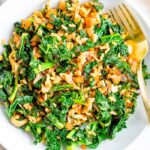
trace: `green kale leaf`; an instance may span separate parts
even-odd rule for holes
[[[54,85],[51,90],[56,91],[60,91],[68,89],[72,89],[73,87],[73,85],[72,84],[68,84],[62,85],[56,84],[58,85]]]
[[[118,34],[108,35],[103,36],[99,39],[101,39],[102,44],[116,42],[122,42],[123,40],[120,34],[116,33]]]
[[[8,71],[3,71],[0,75],[0,85],[1,85],[5,88],[7,88],[12,85],[13,81],[13,76],[12,72]]]
[[[5,92],[1,89],[0,90],[0,101],[3,100],[1,101],[6,101],[7,100],[7,96]]]
[[[121,34],[123,30],[119,24],[112,24],[112,26],[111,27],[114,33],[118,33]]]
[[[63,129],[64,128],[64,124],[61,122],[59,120],[55,115],[50,113],[50,114],[47,115],[47,117],[51,122],[51,124],[55,126],[59,129]]]
[[[44,36],[46,37],[42,37],[42,41],[40,45],[39,46],[41,51],[41,53],[42,51],[45,56],[45,58],[52,62],[56,63],[59,62],[69,60],[72,58],[72,53],[66,46],[65,41],[64,44],[60,45],[58,41],[57,37],[53,36]]]
[[[65,138],[68,132],[65,130],[60,130],[62,131],[55,129],[57,130],[51,130],[47,129],[45,134],[46,138],[46,146],[47,144],[46,150],[60,150],[61,148],[61,144],[63,144],[67,143],[66,139]]]
[[[108,58],[110,59],[106,59],[104,58],[103,60],[105,64],[110,65],[114,65],[120,69],[121,71],[126,72],[131,72],[131,69],[129,64],[125,62],[120,60],[121,59],[115,56],[111,56],[111,57]]]
[[[65,142],[64,140],[63,140],[66,134],[66,132],[63,132],[61,133],[61,132],[57,130],[53,130],[47,129],[45,134],[46,140],[46,146],[47,144],[46,150],[60,150],[61,148],[61,144],[65,144]],[[58,140],[58,135],[60,137]],[[62,143],[63,141],[64,143]],[[62,134],[63,133],[63,136]]]
[[[143,76],[145,80],[150,79],[150,73],[148,71],[147,64],[146,66],[143,60],[142,65]]]
[[[16,109],[19,104],[23,104],[30,103],[33,101],[33,97],[31,96],[21,96],[19,97],[11,104],[9,109],[8,112],[8,116],[11,117],[16,110]]]
[[[84,70],[84,72],[86,76],[86,78],[89,78],[91,72],[93,68],[93,67],[97,65],[97,63],[98,62],[95,61],[91,62],[85,65]]]
[[[25,131],[29,132],[30,133],[31,133],[34,138],[34,142],[32,143],[36,144],[41,142],[42,140],[42,135],[44,131],[45,133],[45,128],[47,127],[43,124],[37,123],[31,123],[31,122],[25,126]]]
[[[114,120],[114,122],[112,124],[112,128],[110,134],[111,138],[114,138],[117,132],[121,131],[123,128],[126,128],[126,120],[128,119],[128,115],[124,115],[120,120]]]

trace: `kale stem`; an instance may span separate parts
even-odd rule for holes
[[[38,65],[38,67],[34,69],[35,73],[38,74],[41,72],[45,71],[44,70],[52,68],[54,65],[52,62],[45,62],[47,63],[42,63]]]
[[[8,98],[11,103],[13,103],[14,100],[17,92],[18,90],[18,79],[16,77],[15,82],[15,83],[13,91],[9,97],[10,98]]]
[[[73,143],[72,144],[72,145],[67,146],[66,150],[74,150],[76,145]]]
[[[69,139],[73,139],[72,138],[76,131],[74,128],[73,130],[68,133],[66,137]]]

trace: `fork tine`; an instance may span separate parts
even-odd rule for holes
[[[132,38],[134,38],[134,34],[132,30],[131,29],[130,25],[128,24],[128,20],[127,20],[119,6],[113,9],[117,12],[117,14],[120,19],[121,21],[122,19],[123,24],[126,28]]]
[[[111,11],[112,10],[108,10],[109,15],[110,15],[112,20],[115,21],[116,21],[116,20],[113,15]]]
[[[121,6],[120,4],[119,6],[123,13],[126,18],[130,24],[133,29],[134,30],[138,29],[136,28],[137,24],[136,26],[134,22],[133,23],[133,18],[130,12],[128,11],[127,10],[125,5],[124,2]],[[131,19],[131,17],[132,17],[132,18]]]
[[[132,23],[132,26],[134,23],[134,27],[141,32],[142,32],[141,28],[140,27],[135,19],[128,8],[127,7],[125,3],[123,3],[122,6],[123,10],[125,11],[128,16],[129,14],[129,18],[132,18],[128,20],[130,21],[128,22]]]
[[[118,16],[115,10],[111,9],[113,10],[109,10],[110,13],[112,18],[113,18],[113,20],[117,22],[124,30],[124,31],[128,31],[127,30],[123,24],[121,20]]]

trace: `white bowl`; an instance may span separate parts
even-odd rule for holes
[[[7,0],[0,8],[0,40],[3,39],[7,41],[12,33],[13,27],[14,22],[19,21],[24,18],[25,18],[31,14],[34,10],[39,9],[44,5],[43,0],[11,0]],[[129,120],[127,122],[127,129],[124,129],[116,135],[115,139],[111,140],[107,140],[101,143],[97,149],[106,150],[120,150],[124,149],[132,143],[143,131],[146,127],[147,125],[147,121],[146,116],[141,97],[137,99],[138,103],[136,110],[134,114],[130,116]],[[44,149],[44,145],[43,144],[33,145],[32,142],[31,137],[23,131],[19,129],[16,128],[10,124],[8,119],[6,116],[5,109],[3,108],[1,109],[0,110],[0,143],[4,145],[7,150],[40,150]],[[104,3],[105,9],[104,11],[107,11],[107,9],[115,5],[119,2],[122,2],[119,0],[101,0],[102,3]],[[147,25],[143,19],[136,14],[136,15],[140,22],[147,36],[150,31]],[[51,7],[55,7],[58,2],[58,0],[51,0]],[[150,54],[147,55],[146,61],[150,69]],[[0,52],[4,49],[0,46]],[[150,81],[146,86],[150,87]],[[87,0],[81,0],[81,2],[82,2]]]

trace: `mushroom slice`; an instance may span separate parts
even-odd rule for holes
[[[10,120],[12,124],[16,127],[20,127],[26,124],[28,121],[27,119],[21,120],[14,119],[16,118],[14,116],[10,118],[12,119]]]

